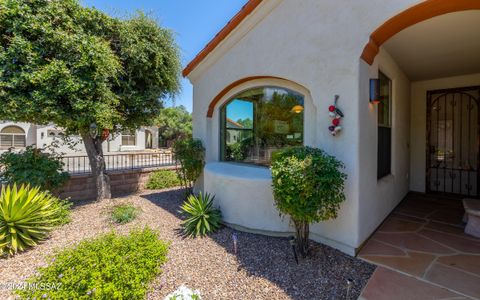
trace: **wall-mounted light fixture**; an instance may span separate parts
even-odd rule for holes
[[[369,99],[370,103],[375,104],[381,103],[380,102],[380,84],[379,79],[370,79],[370,92]]]
[[[301,113],[304,109],[304,107],[300,105],[295,105],[291,110],[292,112],[297,113]]]

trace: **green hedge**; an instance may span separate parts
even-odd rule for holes
[[[126,237],[112,233],[105,234],[93,240],[84,241],[76,246],[62,251],[56,254],[49,265],[39,269],[37,275],[27,280],[32,286],[47,286],[51,289],[29,289],[17,290],[17,294],[23,298],[40,299],[144,299],[150,282],[161,272],[160,266],[165,263],[168,249],[168,244],[158,239],[157,232],[147,228],[142,230],[133,230]]]
[[[179,186],[181,186],[181,183],[176,172],[175,171],[167,170],[161,170],[159,171],[153,172],[150,176],[146,186],[147,189],[162,189],[174,187]]]

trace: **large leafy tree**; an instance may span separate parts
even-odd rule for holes
[[[110,198],[110,186],[102,150],[106,130],[113,134],[121,130],[133,129],[151,122],[158,114],[162,106],[162,100],[178,92],[180,66],[178,48],[170,31],[162,28],[153,20],[140,13],[128,19],[113,18],[95,9],[81,6],[77,0],[0,0],[0,119],[32,122],[40,124],[54,123],[66,129],[69,134],[79,134],[83,139],[97,184],[98,199]]]
[[[184,106],[180,105],[181,106],[165,108],[161,110],[159,115],[155,120],[154,124],[159,127],[159,133],[162,140],[167,141],[175,141],[182,138],[189,137],[192,135],[192,115],[188,112]]]

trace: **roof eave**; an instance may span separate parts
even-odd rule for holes
[[[233,30],[251,13],[255,10],[262,1],[263,0],[249,0],[241,9],[214,37],[196,56],[184,69],[181,76],[186,77],[208,56]]]

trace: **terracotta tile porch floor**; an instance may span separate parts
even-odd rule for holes
[[[480,299],[480,239],[464,234],[462,218],[464,213],[461,198],[410,193],[400,204],[372,236],[359,253],[359,257],[378,266],[362,294],[361,299],[375,300],[386,299],[390,300],[403,299]]]

